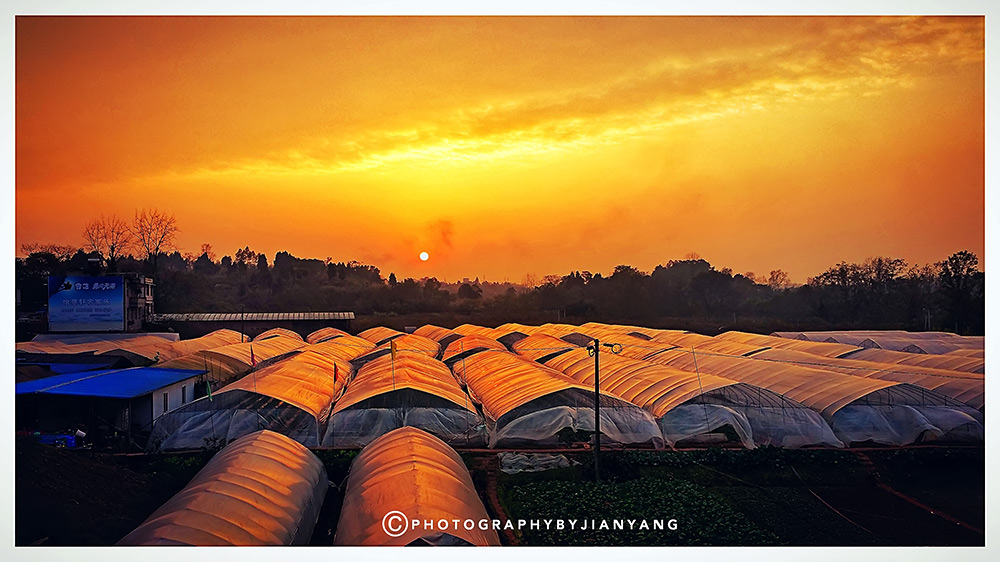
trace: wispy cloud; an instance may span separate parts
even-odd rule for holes
[[[773,109],[783,105],[856,96],[877,96],[893,89],[912,87],[924,77],[939,71],[940,67],[982,63],[984,53],[982,20],[973,18],[917,18],[862,18],[827,23],[819,32],[776,38],[773,44],[751,49],[732,48],[708,52],[700,56],[664,56],[580,86],[544,91],[455,109],[405,129],[372,131],[351,137],[314,136],[280,152],[250,156],[242,160],[214,162],[195,170],[177,170],[177,175],[203,177],[246,174],[314,176],[388,170],[395,166],[438,168],[502,162],[505,166],[532,165],[553,156],[622,143],[681,125]]]

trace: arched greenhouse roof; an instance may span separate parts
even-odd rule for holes
[[[554,356],[575,349],[579,349],[579,347],[560,338],[549,334],[536,333],[525,338],[519,340],[512,345],[514,352],[533,361],[539,360],[543,358]]]
[[[909,383],[928,389],[933,390],[980,410],[985,405],[985,381],[982,375],[914,366],[871,362],[861,360],[828,358],[791,350],[770,349],[751,356],[753,359],[789,363],[854,376]]]
[[[940,355],[918,354],[881,349],[868,348],[870,349],[861,349],[849,354],[842,356],[843,358],[884,363],[909,365],[981,374],[985,373],[985,359],[950,354]]]
[[[336,336],[302,348],[313,352],[341,359],[347,361],[351,361],[375,349],[375,345],[367,340],[353,336],[347,335]]]
[[[254,361],[258,364],[290,353],[306,345],[303,340],[277,335],[266,339],[259,341],[232,344],[204,351],[208,354],[229,357],[237,360],[246,365],[248,369],[252,366]],[[251,361],[251,350],[253,357]]]
[[[481,351],[485,350],[508,351],[503,345],[494,339],[476,335],[467,335],[454,340],[449,343],[443,353],[442,359],[445,363],[449,363],[454,359],[464,356],[472,355],[477,350]]]
[[[307,335],[305,339],[306,342],[312,344],[319,343],[328,339],[344,336],[350,336],[348,332],[332,327],[325,327],[314,331]]]
[[[560,372],[507,352],[476,353],[464,361],[455,363],[453,370],[460,381],[468,386],[471,396],[482,404],[485,412],[495,421],[515,408],[545,395],[569,389],[577,389],[592,393],[594,389],[585,387]]]
[[[306,351],[256,371],[224,387],[216,393],[217,395],[240,390],[270,397],[295,406],[310,414],[318,420],[323,420],[328,416],[331,404],[350,378],[353,370],[349,362],[313,352]],[[336,364],[336,381],[334,376]]]
[[[473,484],[470,474],[460,456],[440,439],[413,427],[403,427],[386,434],[367,445],[352,463],[334,544],[374,546],[408,545],[413,543],[446,544],[467,544],[483,546],[499,546],[499,540],[495,530],[479,530],[479,520],[491,520]],[[385,531],[385,519],[391,512],[398,512],[403,518],[401,524],[419,520],[421,525],[405,527],[398,536],[393,537]],[[460,520],[464,523],[444,530],[435,529],[425,530],[422,524],[425,520],[442,521]],[[465,519],[476,523],[471,530],[466,530]]]
[[[706,374],[701,375],[669,367],[607,353],[602,353],[600,358],[601,378],[601,390],[644,408],[656,417],[661,417],[673,408],[709,391],[740,383],[733,380]],[[546,366],[560,371],[579,383],[592,388],[594,384],[594,358],[584,349],[577,349],[558,356],[546,362]]]
[[[207,371],[210,379],[225,381],[235,378],[248,372],[250,367],[241,361],[224,355],[212,354],[207,351],[200,351],[156,364],[160,367],[178,369],[203,369]]]
[[[388,354],[365,364],[350,383],[342,397],[338,398],[333,412],[338,412],[377,395],[403,389],[414,389],[450,401],[458,406],[476,412],[469,398],[456,382],[450,370],[441,361],[419,354],[398,355],[394,362]]]
[[[378,326],[363,331],[358,334],[358,336],[374,343],[379,346],[391,340],[405,335],[404,333],[386,327]]]
[[[439,342],[446,338],[458,335],[457,333],[452,330],[434,325],[427,324],[416,329],[413,333],[430,339]]]
[[[263,332],[255,337],[253,341],[260,341],[277,336],[280,336],[301,341],[305,341],[300,334],[291,330],[283,328],[273,328]]]
[[[428,338],[413,334],[406,334],[378,345],[377,350],[390,349],[390,344],[395,343],[397,352],[397,356],[404,354],[411,354],[415,353],[425,355],[432,358],[437,357],[440,352],[440,347],[438,343]]]
[[[755,360],[751,358],[693,353],[689,350],[672,350],[650,357],[651,361],[693,372],[707,373],[769,389],[807,406],[827,417],[831,416],[844,406],[876,391],[904,383],[843,375],[813,368],[789,364]]]
[[[828,357],[841,357],[857,351],[862,348],[851,345],[823,342],[816,342],[775,337],[736,331],[729,331],[714,337],[720,340],[732,341],[765,347],[796,350]]]
[[[284,436],[265,430],[242,437],[232,442],[210,460],[184,488],[159,508],[138,527],[119,541],[118,545],[163,545],[232,546],[308,544],[328,487],[327,476],[323,463],[304,446]]]

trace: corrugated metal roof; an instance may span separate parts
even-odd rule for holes
[[[353,312],[302,312],[280,313],[261,313],[189,313],[157,314],[153,315],[153,322],[177,321],[186,322],[223,322],[256,321],[308,320],[352,320],[356,318]]]
[[[144,395],[164,387],[201,374],[205,370],[171,369],[152,367],[137,368],[66,374],[16,384],[16,394],[36,393],[87,396],[128,399]]]

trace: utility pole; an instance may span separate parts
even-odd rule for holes
[[[600,388],[599,379],[600,375],[599,362],[600,344],[598,339],[594,339],[593,352],[595,363],[595,379],[594,384],[595,402],[594,406],[595,424],[595,443],[594,458],[595,478],[596,482],[600,483],[600,472],[599,465],[601,436],[600,425]]]
[[[588,352],[593,354],[595,361],[594,393],[595,437],[594,462],[596,482],[600,483],[600,472],[599,465],[601,436],[600,423],[600,370],[599,355],[601,346],[610,348],[613,354],[617,354],[621,352],[622,348],[621,344],[613,343],[615,344],[607,343],[601,344],[598,339],[593,339],[593,345],[588,347]]]

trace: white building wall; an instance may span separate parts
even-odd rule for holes
[[[176,409],[182,405],[182,395],[186,393],[186,403],[193,401],[195,386],[197,379],[197,375],[174,384],[158,389],[152,393],[152,418],[155,420],[164,413]],[[164,411],[164,394],[167,394],[167,407]]]

